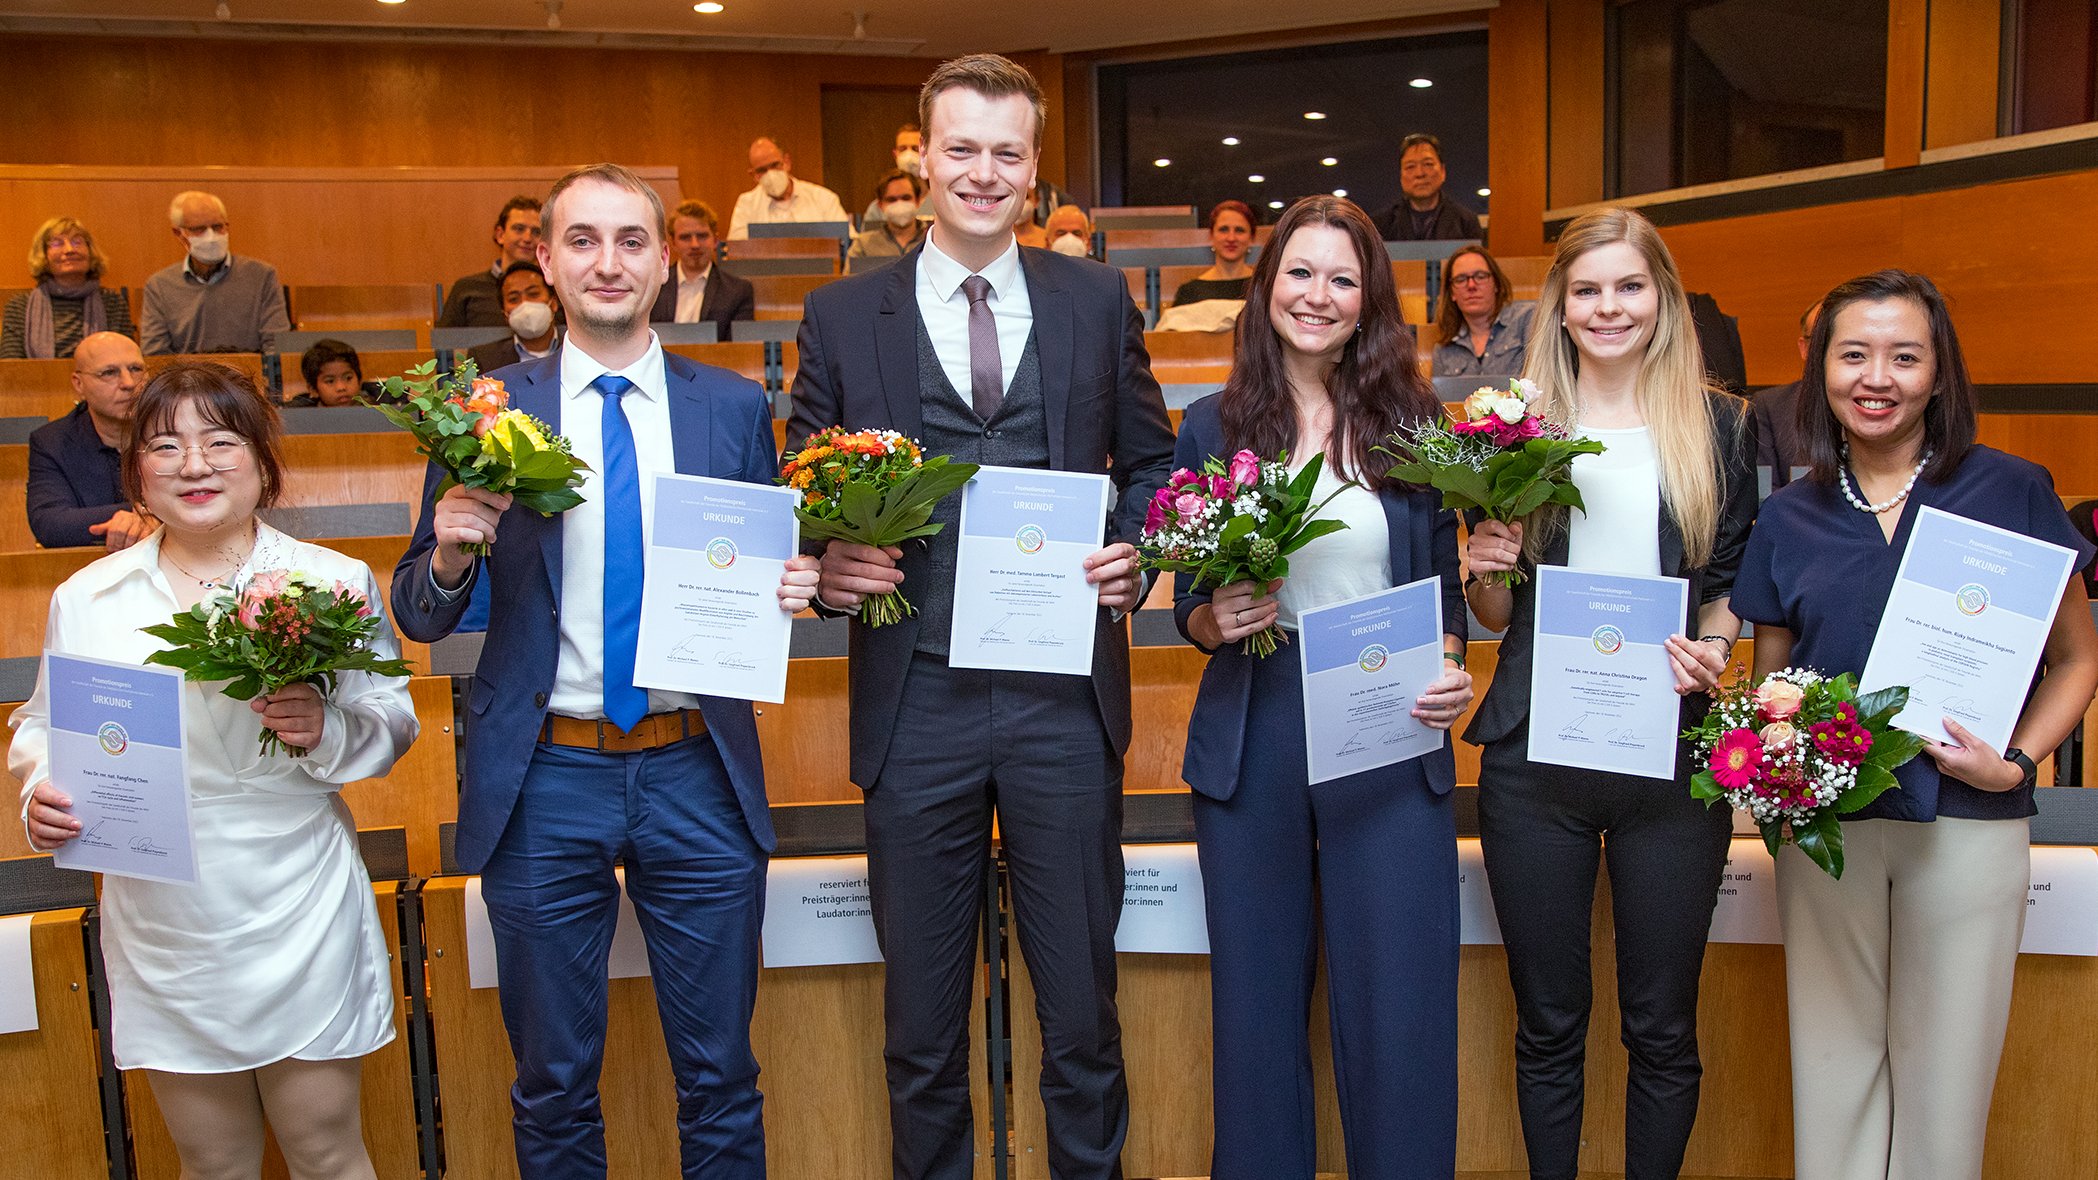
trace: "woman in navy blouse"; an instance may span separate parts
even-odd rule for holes
[[[2004,752],[1993,749],[1949,718],[1943,722],[1958,744],[1935,745],[1896,773],[1901,786],[1844,820],[1845,872],[1833,879],[1793,849],[1778,856],[1777,881],[1785,941],[1793,1077],[1796,1173],[1800,1180],[1856,1180],[1867,1177],[1978,1178],[1994,1080],[2006,1031],[2029,877],[2029,817],[2035,813],[2033,757],[2055,749],[2078,724],[2098,685],[2098,644],[2081,579],[2069,580],[2045,646],[2041,673]],[[1755,624],[1755,673],[1809,666],[1827,675],[1862,671],[1920,504],[2073,549],[2087,566],[2094,550],[2071,525],[2045,468],[1975,443],[1978,404],[1944,300],[1924,276],[1889,269],[1846,282],[1827,295],[1811,339],[1798,405],[1800,441],[1813,473],[1774,494],[1761,511],[1734,587],[1733,610]]]
[[[1467,598],[1482,624],[1505,632],[1493,681],[1464,738],[1482,745],[1479,814],[1482,849],[1515,997],[1518,1102],[1532,1180],[1574,1180],[1581,1145],[1585,1048],[1591,1000],[1590,916],[1599,863],[1610,873],[1622,1040],[1629,1052],[1625,1102],[1625,1160],[1629,1180],[1672,1180],[1678,1173],[1697,1110],[1701,1070],[1696,1033],[1698,980],[1732,827],[1727,811],[1706,808],[1689,796],[1690,762],[1681,749],[1669,780],[1531,762],[1527,756],[1536,581],[1509,588],[1479,574],[1538,564],[1685,579],[1691,615],[1667,642],[1685,727],[1700,721],[1740,628],[1727,599],[1755,509],[1754,436],[1745,402],[1707,387],[1686,295],[1669,252],[1651,222],[1631,210],[1606,209],[1580,217],[1564,230],[1545,280],[1525,365],[1546,414],[1605,444],[1604,454],[1577,458],[1571,475],[1584,500],[1584,512],[1542,512],[1513,527],[1481,520],[1469,537]]]
[[[1189,407],[1179,436],[1175,464],[1192,469],[1245,448],[1269,459],[1286,450],[1294,467],[1323,451],[1327,461],[1314,501],[1339,491],[1322,513],[1350,525],[1292,554],[1289,578],[1263,588],[1247,581],[1200,593],[1181,575],[1174,608],[1182,634],[1210,656],[1191,718],[1182,776],[1191,785],[1211,944],[1214,1056],[1214,1180],[1311,1180],[1316,1144],[1308,1031],[1318,934],[1325,933],[1333,1048],[1349,1174],[1368,1180],[1451,1177],[1456,1157],[1458,916],[1451,746],[1393,766],[1308,785],[1301,660],[1291,645],[1262,660],[1243,653],[1241,641],[1271,626],[1293,628],[1299,612],[1433,576],[1442,577],[1445,673],[1418,698],[1411,715],[1440,730],[1451,726],[1471,700],[1454,517],[1435,496],[1388,481],[1371,449],[1396,428],[1440,413],[1402,334],[1395,288],[1373,223],[1345,198],[1306,197],[1284,213],[1253,277],[1227,387]]]

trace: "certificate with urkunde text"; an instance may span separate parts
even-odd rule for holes
[[[52,785],[72,799],[71,815],[82,824],[80,834],[52,854],[56,867],[190,885],[197,879],[184,741],[183,673],[178,669],[115,663],[46,651],[43,679],[50,713],[49,746]]]
[[[1440,577],[1431,578],[1303,612],[1298,619],[1309,782],[1317,783],[1407,760],[1442,748],[1447,734],[1411,716],[1417,697],[1441,676],[1444,663]]]
[[[798,548],[797,492],[738,481],[663,473],[657,475],[646,559],[634,683],[639,686],[774,703],[784,701],[792,619],[779,605],[778,590],[785,564]]]
[[[949,655],[949,666],[1086,675],[1092,671],[1095,628],[1099,612],[1098,588],[1085,580],[1084,558],[1102,547],[1112,487],[1106,475],[984,465],[963,489],[960,509]]]
[[[1941,722],[1948,715],[1999,751],[2005,750],[2027,695],[2076,556],[2071,550],[1929,507],[1920,507],[1858,685],[1862,692],[1897,685],[1910,689],[1906,707],[1891,720],[1894,725],[1940,743],[1952,741]]]
[[[1528,747],[1530,761],[1661,778],[1674,778],[1681,705],[1665,640],[1685,630],[1688,584],[1684,579],[1596,572],[1542,564],[1537,568]]]

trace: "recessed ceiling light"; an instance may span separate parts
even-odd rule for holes
[[[703,14],[718,14],[724,10],[724,6],[715,0],[704,0],[693,5],[694,12]]]
[[[1154,167],[1164,168],[1170,166],[1172,162],[1169,158],[1165,158],[1161,157],[1153,160]]]
[[[1331,191],[1333,196],[1345,198],[1348,194],[1348,191],[1344,188],[1337,188]]]
[[[1268,208],[1279,210],[1285,207],[1284,202],[1279,200],[1271,200],[1268,204]]]
[[[1423,77],[1417,77],[1410,80],[1409,85],[1414,88],[1421,89],[1431,88],[1434,84],[1433,80]]]
[[[1265,182],[1265,176],[1261,174],[1252,174],[1247,177],[1248,182],[1257,184]]]
[[[397,5],[405,2],[405,0],[379,0],[380,3],[390,5]]]
[[[1324,166],[1331,167],[1337,165],[1339,161],[1334,157],[1329,156],[1321,159],[1320,163]]]
[[[1483,187],[1476,190],[1478,196],[1483,197],[1488,197],[1492,194],[1490,188]]]
[[[1238,136],[1228,136],[1223,138],[1221,142],[1225,146],[1238,146],[1241,142]]]
[[[1325,113],[1318,111],[1308,111],[1303,114],[1303,119],[1316,121],[1325,119],[1327,117]]]

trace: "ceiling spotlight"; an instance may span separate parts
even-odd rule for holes
[[[1303,119],[1316,121],[1323,120],[1327,117],[1325,113],[1318,111],[1308,111],[1303,114]]]
[[[692,9],[697,13],[711,15],[721,13],[724,9],[723,5],[713,0],[703,0],[703,2],[694,4]]]
[[[388,5],[398,5],[404,3],[406,0],[379,0],[380,3]]]
[[[1285,205],[1284,202],[1279,200],[1272,200],[1268,202],[1268,208],[1276,210],[1284,209]]]
[[[1171,165],[1172,161],[1168,158],[1161,157],[1153,160],[1154,167],[1165,168]]]
[[[1252,174],[1247,177],[1248,182],[1257,184],[1265,182],[1265,176],[1261,174]]]
[[[1323,157],[1320,162],[1324,166],[1331,167],[1337,165],[1338,161],[1336,157]]]
[[[1221,142],[1225,146],[1237,146],[1241,143],[1239,137],[1233,136],[1228,136],[1223,138]]]
[[[1348,190],[1344,188],[1337,188],[1331,191],[1333,196],[1345,198],[1348,194]]]
[[[1431,88],[1434,84],[1433,80],[1423,77],[1417,77],[1410,80],[1409,84],[1412,88],[1421,89]]]
[[[1483,197],[1490,197],[1492,189],[1483,187],[1476,190],[1478,196]]]

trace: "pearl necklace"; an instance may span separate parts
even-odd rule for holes
[[[1848,444],[1842,446],[1842,464],[1839,468],[1839,478],[1844,496],[1853,507],[1868,514],[1880,515],[1902,503],[1908,497],[1921,473],[1933,457],[1931,452],[1925,450],[1907,481],[1895,495],[1883,502],[1869,505],[1854,488],[1850,469]]]

